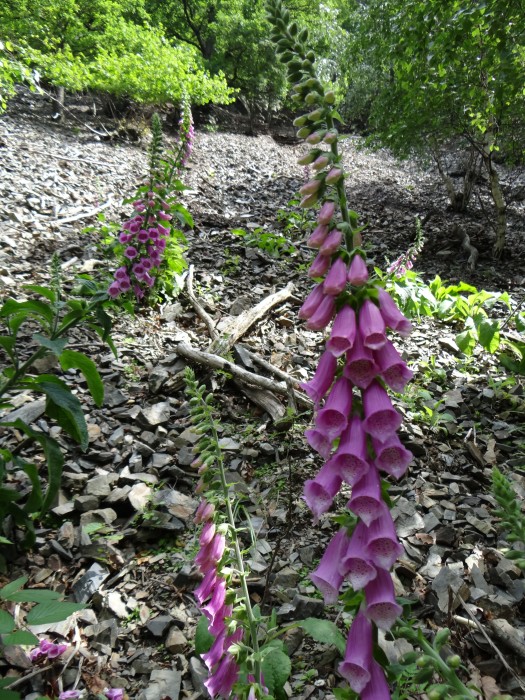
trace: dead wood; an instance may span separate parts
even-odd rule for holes
[[[68,223],[74,222],[82,219],[89,218],[97,214],[107,208],[113,204],[113,200],[110,199],[103,204],[99,206],[73,216],[62,218],[55,219],[55,220],[49,223],[53,226],[57,226]]]
[[[198,301],[194,293],[193,286],[194,265],[189,265],[188,274],[186,278],[186,292],[196,312],[205,324],[212,341],[218,341],[220,337],[215,328],[215,323],[213,320]]]

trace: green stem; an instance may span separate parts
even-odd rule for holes
[[[344,183],[344,178],[341,178],[336,186],[337,190],[339,204],[343,221],[348,224],[351,224],[349,215],[348,204]],[[345,235],[345,243],[349,253],[356,245],[355,235],[347,232]],[[339,163],[340,158],[337,141],[335,141],[331,146],[331,150],[334,156],[334,163]],[[335,127],[333,117],[328,113],[326,120],[328,129],[332,129]]]

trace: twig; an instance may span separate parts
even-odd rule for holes
[[[82,158],[68,157],[59,154],[55,154],[47,152],[30,149],[27,149],[27,153],[40,155],[52,158],[59,160],[71,162],[79,162],[87,164],[102,166],[106,167],[110,169],[114,167],[114,165],[110,163]]]
[[[189,267],[186,279],[186,292],[195,310],[206,326],[212,341],[218,341],[220,337],[219,333],[215,330],[215,322],[196,299],[193,288],[193,282],[194,266],[192,263]]]
[[[59,104],[60,108],[65,111],[74,119],[78,122],[85,128],[98,136],[105,137],[110,136],[110,132],[102,126],[104,132],[97,131],[97,130],[85,123],[80,119],[56,97],[39,86],[38,89],[39,91],[53,101]]]
[[[107,208],[113,204],[113,200],[111,199],[101,205],[76,215],[64,218],[58,218],[50,222],[52,226],[59,225],[72,222],[91,217],[97,214]]]
[[[241,345],[242,350],[249,356],[251,360],[262,367],[275,376],[286,382],[290,382],[295,389],[299,389],[300,382],[296,379],[274,365],[252,352],[245,346]]]

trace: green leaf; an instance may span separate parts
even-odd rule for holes
[[[43,497],[39,473],[36,465],[24,462],[21,466],[23,470],[28,476],[31,482],[32,487],[30,495],[24,506],[24,510],[28,513],[36,513],[41,511],[43,501]]]
[[[37,342],[42,346],[50,350],[58,357],[63,351],[68,342],[68,338],[58,338],[53,340],[39,333],[34,333],[32,337]]]
[[[270,694],[275,696],[276,700],[286,700],[287,696],[284,690],[284,686],[290,676],[291,668],[291,662],[287,654],[280,648],[276,646],[270,650],[266,654],[263,652],[268,651],[268,646],[273,646],[272,642],[261,650],[264,657],[262,661],[261,667],[265,682]],[[281,640],[273,640],[274,642]]]
[[[102,404],[104,399],[104,387],[98,371],[94,362],[84,354],[73,350],[64,350],[59,358],[62,369],[65,371],[69,369],[80,369],[88,385],[89,390],[95,403],[99,408]]]
[[[44,286],[38,285],[30,284],[28,285],[24,285],[23,288],[34,292],[43,296],[53,303],[56,301],[56,296],[54,290],[50,288]]]
[[[19,693],[15,691],[2,689],[1,691],[0,689],[0,700],[20,700],[21,697]],[[11,683],[13,682],[13,678],[9,679]]]
[[[493,355],[498,350],[500,343],[499,320],[490,321],[489,319],[483,319],[477,326],[478,337],[480,345]]]
[[[51,601],[40,603],[31,609],[26,618],[27,625],[34,625],[49,624],[63,621],[68,618],[72,614],[85,608],[85,605],[70,602],[58,601]]]
[[[456,336],[455,340],[459,348],[463,353],[467,355],[471,355],[474,348],[476,344],[476,338],[474,333],[470,330],[466,330]]]
[[[17,630],[11,633],[4,637],[2,641],[4,645],[19,645],[34,646],[39,644],[39,639],[35,635],[28,631],[22,630]]]
[[[54,317],[54,313],[51,307],[46,303],[41,301],[35,300],[20,302],[9,298],[2,306],[0,309],[0,316],[4,317],[25,312],[24,315],[35,315],[40,317],[47,321],[50,326],[52,324]]]
[[[345,652],[346,642],[344,637],[332,621],[324,619],[308,618],[297,623],[304,631],[316,641],[322,643],[335,646],[343,656]]]
[[[15,622],[12,616],[4,610],[0,610],[0,634],[4,634],[11,633],[15,626]]]
[[[16,342],[15,338],[11,336],[0,336],[0,345],[6,352],[10,358],[10,359],[14,361],[16,356],[14,351]]]
[[[2,588],[0,590],[0,598],[4,599],[7,596],[14,592],[18,591],[26,584],[28,580],[28,576],[23,576],[11,582]]]
[[[82,449],[86,450],[88,446],[88,434],[87,427],[81,405],[77,397],[73,395],[65,383],[50,375],[42,375],[36,379],[42,391],[46,394],[47,399],[46,406],[46,414],[50,417],[55,419],[63,429],[81,445]]]
[[[60,594],[55,591],[44,589],[28,589],[13,593],[8,596],[2,596],[8,600],[18,602],[33,602],[37,603],[46,602],[52,600],[57,600],[60,598]]]
[[[209,633],[208,629],[209,623],[206,617],[203,614],[198,621],[195,633],[195,652],[200,655],[209,651],[215,639],[215,637]]]

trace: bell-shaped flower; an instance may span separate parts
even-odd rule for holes
[[[360,700],[391,700],[390,690],[382,667],[374,660],[371,661],[370,671],[371,677],[369,682],[360,695]]]
[[[230,654],[225,654],[217,668],[204,684],[209,694],[212,699],[218,696],[225,698],[230,697],[232,689],[239,675],[239,668],[234,657]]]
[[[209,544],[213,538],[215,534],[215,524],[211,521],[207,521],[203,527],[199,539],[199,543],[201,547],[205,546]]]
[[[353,485],[351,499],[346,506],[368,526],[377,518],[381,515],[381,507],[383,503],[381,496],[381,485],[379,475],[377,469],[371,464],[368,470],[361,479]]]
[[[400,311],[388,292],[381,288],[378,291],[379,306],[382,317],[386,326],[397,332],[402,336],[406,337],[412,332],[412,325]]]
[[[370,559],[378,568],[389,569],[393,566],[398,557],[402,554],[404,550],[398,539],[394,523],[389,509],[384,502],[381,502],[378,515],[371,523],[368,529],[366,549]]]
[[[156,228],[160,235],[165,236],[167,236],[170,232],[170,228],[164,226],[159,223],[157,223]]]
[[[349,582],[354,590],[360,590],[376,577],[377,573],[376,568],[370,560],[366,547],[368,529],[362,521],[358,521],[346,549],[343,553],[340,563],[340,571]]]
[[[355,254],[352,260],[348,271],[347,280],[352,286],[361,286],[367,282],[369,275],[366,264],[360,254]]]
[[[373,381],[363,392],[363,403],[365,419],[364,423],[364,427],[367,433],[381,442],[385,441],[398,429],[402,422],[402,417],[393,407],[388,395],[382,386],[377,381]]]
[[[318,412],[315,424],[317,430],[326,435],[331,441],[340,436],[342,432],[347,426],[351,410],[352,402],[352,385],[348,379],[342,377],[337,379],[327,399],[323,408]]]
[[[319,224],[314,230],[310,236],[307,241],[307,246],[311,248],[317,249],[321,247],[328,234],[328,226]]]
[[[378,374],[378,369],[371,350],[363,345],[362,339],[360,333],[356,331],[355,340],[352,349],[347,352],[346,363],[343,372],[343,376],[347,377],[352,383],[362,389],[366,389]]]
[[[374,352],[374,357],[379,368],[379,372],[388,386],[393,390],[400,393],[404,390],[406,383],[412,379],[413,373],[408,367],[392,343],[388,341],[382,347]]]
[[[339,572],[339,566],[342,554],[345,550],[348,544],[349,539],[344,528],[341,528],[331,540],[317,568],[310,575],[311,579],[323,596],[326,605],[337,603],[339,592],[344,579],[343,575]]]
[[[338,474],[336,474],[328,461],[321,469],[313,480],[307,480],[304,485],[304,499],[314,516],[314,523],[317,523],[320,517],[330,509],[334,498],[341,486],[342,480]]]
[[[346,286],[346,282],[347,268],[345,263],[342,258],[338,258],[332,265],[326,276],[324,284],[324,293],[330,295],[336,296],[344,290]]]
[[[216,636],[220,634],[226,627],[226,619],[231,617],[233,609],[233,605],[223,605],[223,607],[218,610],[213,619],[209,625],[208,630],[211,635]]]
[[[325,183],[328,185],[332,185],[337,183],[343,175],[343,171],[339,168],[332,168],[328,173],[325,179]]]
[[[329,437],[327,433],[316,429],[308,429],[304,434],[309,445],[315,450],[326,460],[329,458],[331,452],[333,440]]]
[[[383,346],[387,341],[385,330],[385,324],[378,307],[370,299],[366,299],[359,310],[359,315],[358,324],[360,333],[365,347],[375,350]]]
[[[323,291],[323,283],[321,283],[316,285],[305,300],[298,313],[298,317],[301,319],[309,319],[314,313],[317,310],[325,295]]]
[[[357,415],[350,420],[349,424],[343,432],[336,452],[330,461],[333,468],[341,477],[344,481],[352,486],[363,477],[370,467],[368,460],[366,436],[361,420]]]
[[[323,277],[329,269],[331,260],[330,262],[330,257],[320,254],[319,253],[312,263],[308,271],[308,276],[313,279]]]
[[[217,582],[210,601],[206,605],[201,608],[202,612],[212,623],[218,613],[222,613],[225,601],[226,593],[226,580],[220,577]]]
[[[366,610],[366,615],[371,620],[381,629],[386,631],[390,629],[402,611],[401,606],[396,602],[394,588],[391,576],[388,570],[381,569],[377,569],[377,576],[365,586]]]
[[[239,627],[232,635],[227,636],[227,632],[225,628],[217,637],[208,652],[200,655],[202,659],[210,671],[219,663],[224,655],[232,644],[236,643],[242,640],[243,634],[243,628]]]
[[[319,251],[322,256],[330,256],[336,252],[340,248],[343,236],[342,232],[337,229],[332,229],[328,234],[324,242],[320,247]]]
[[[335,299],[330,296],[324,296],[316,310],[309,318],[306,325],[308,329],[319,331],[324,329],[332,320],[335,310]]]
[[[347,639],[346,648],[343,662],[338,667],[339,672],[348,682],[350,686],[355,693],[361,693],[370,681],[371,677],[370,669],[373,659],[373,649],[372,626],[369,620],[363,612],[359,611],[352,622]]]
[[[215,510],[215,506],[207,501],[208,500],[203,499],[199,504],[194,516],[193,523],[197,524],[211,520],[214,514]]]
[[[377,440],[373,439],[372,443],[376,456],[375,463],[376,467],[397,479],[402,477],[413,458],[413,454],[403,446],[398,436],[394,433],[382,443]]]
[[[322,206],[318,214],[317,220],[319,224],[328,225],[334,215],[335,211],[335,203],[332,201],[326,201]]]
[[[300,383],[300,387],[304,390],[313,402],[318,405],[327,392],[333,382],[337,366],[337,360],[331,352],[325,351],[321,356],[315,373],[313,378],[307,382]]]
[[[194,560],[202,573],[206,573],[210,568],[216,566],[222,557],[225,549],[225,537],[221,534],[216,534],[209,544],[201,548]]]
[[[326,347],[335,357],[339,357],[352,348],[354,344],[356,336],[356,318],[355,311],[349,306],[345,304],[337,314],[333,325],[329,340],[327,342]]]
[[[205,575],[198,587],[194,591],[194,595],[200,606],[212,595],[215,590],[218,578],[216,568],[211,568]]]
[[[117,298],[121,293],[121,291],[120,286],[118,281],[113,281],[109,286],[107,291],[108,295],[112,298]]]

